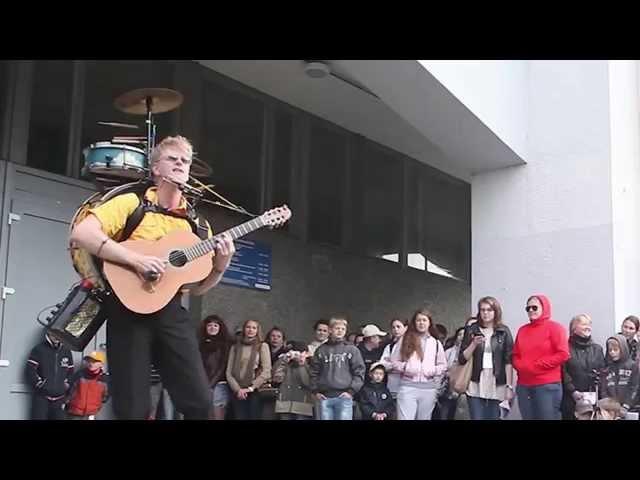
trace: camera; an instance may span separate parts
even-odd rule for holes
[[[286,354],[289,360],[291,360],[296,359],[300,357],[300,352],[292,350],[291,350]]]

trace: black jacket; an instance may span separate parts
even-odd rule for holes
[[[506,365],[511,364],[512,362],[513,339],[509,329],[506,325],[502,325],[494,329],[494,333],[490,340],[493,360],[493,371],[496,378],[496,385],[506,385]],[[461,366],[468,363],[463,354],[466,349],[471,343],[473,336],[481,333],[480,327],[478,323],[474,323],[465,330],[465,334],[459,352],[458,361]],[[475,349],[473,356],[473,364],[471,377],[471,381],[475,382],[479,382],[482,369],[482,360],[484,349],[482,344]]]
[[[632,338],[627,340],[628,346],[629,346],[630,354],[631,359],[635,361],[637,360],[638,348],[638,342],[639,341],[634,338]]]
[[[607,355],[607,364],[600,378],[600,385],[599,398],[615,398],[622,406],[628,409],[634,406],[636,402],[640,377],[638,366],[631,358],[627,342],[623,335],[617,335],[607,340],[616,339],[621,346],[621,354],[619,360],[615,362]]]
[[[570,396],[576,391],[582,392],[593,391],[598,379],[598,375],[594,375],[593,370],[601,371],[605,366],[605,360],[603,350],[601,346],[593,342],[590,338],[586,340],[573,335],[569,338],[570,358],[563,366],[563,385],[566,396]]]
[[[362,357],[365,364],[365,381],[367,384],[369,378],[368,373],[373,363],[378,362],[382,355],[384,348],[379,347],[372,350],[368,350],[364,345],[364,340],[357,347],[360,352]]]
[[[390,392],[384,383],[378,383],[368,382],[363,386],[358,395],[357,399],[361,410],[363,420],[372,420],[373,413],[387,413],[387,420],[391,419],[392,414],[394,410],[394,403]]]
[[[32,386],[37,394],[48,397],[55,398],[64,396],[70,385],[70,381],[73,373],[73,359],[71,351],[61,343],[55,348],[46,336],[43,341],[34,347],[30,353],[27,363],[26,374],[28,383]]]

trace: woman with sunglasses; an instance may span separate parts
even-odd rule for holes
[[[529,298],[525,309],[528,315],[530,323],[521,327],[518,332],[514,346],[512,358],[513,366],[518,371],[518,385],[516,390],[520,411],[524,420],[561,420],[562,387],[561,380],[562,366],[570,357],[567,335],[563,327],[551,319],[551,303],[545,295],[534,295]]]

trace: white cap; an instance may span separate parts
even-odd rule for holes
[[[380,330],[379,329],[376,325],[373,325],[369,324],[371,325],[366,325],[362,330],[362,334],[364,338],[365,338],[377,335],[380,336],[385,336],[387,333]]]

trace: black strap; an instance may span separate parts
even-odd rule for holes
[[[209,233],[209,229],[206,223],[202,219],[198,217],[194,209],[188,208],[186,215],[171,211],[151,202],[144,197],[146,190],[142,192],[138,191],[134,192],[138,195],[139,200],[139,204],[133,212],[128,217],[119,240],[121,242],[127,240],[143,220],[144,215],[149,212],[158,213],[176,218],[184,219],[188,221],[194,234],[195,234],[202,240],[208,239]]]

